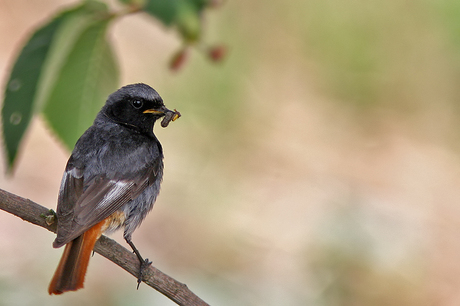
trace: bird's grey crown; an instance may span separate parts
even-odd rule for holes
[[[142,99],[148,101],[154,101],[163,104],[163,101],[157,91],[148,85],[143,83],[138,83],[134,84],[126,85],[110,95],[107,101],[107,104],[112,104],[122,100],[133,99]]]

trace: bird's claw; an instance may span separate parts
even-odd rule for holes
[[[138,289],[140,284],[143,280],[144,276],[145,273],[144,273],[147,268],[153,263],[147,259],[149,258],[146,258],[146,259],[140,262],[140,268],[137,283],[137,289]]]

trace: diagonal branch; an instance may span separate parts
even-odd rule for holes
[[[147,271],[145,271],[143,282],[160,292],[179,305],[188,306],[210,306],[188,289],[186,285],[179,282],[150,265]],[[24,220],[45,228],[53,232],[56,232],[56,223],[48,224],[43,216],[50,215],[50,210],[30,200],[18,196],[0,189],[0,209],[10,213]],[[136,256],[113,240],[102,235],[95,246],[94,250],[98,253],[116,264],[137,278],[137,274],[139,270],[139,262]]]

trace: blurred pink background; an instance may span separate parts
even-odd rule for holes
[[[182,70],[176,73],[167,70],[168,61],[181,44],[175,32],[142,14],[125,17],[113,24],[109,35],[120,64],[122,85],[142,81],[157,89],[169,108],[177,108],[184,116],[166,129],[155,127],[165,152],[165,177],[157,204],[133,238],[136,245],[159,269],[182,282],[210,305],[460,305],[460,205],[459,112],[460,50],[455,1],[337,1],[228,1],[206,15],[204,40],[210,44],[226,44],[230,52],[222,64],[213,64],[195,50]],[[84,290],[50,298],[46,289],[63,250],[52,249],[53,234],[0,211],[0,305],[174,305],[171,301],[143,284],[136,292],[136,279],[97,254],[91,259]],[[13,176],[0,175],[0,188],[54,209],[61,176],[69,154],[52,136],[41,118],[36,116],[26,138]],[[13,59],[31,30],[64,7],[79,2],[63,0],[0,0],[0,82],[5,85]],[[120,232],[111,236],[124,245]]]

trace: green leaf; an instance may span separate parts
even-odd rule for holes
[[[82,33],[89,25],[102,18],[109,18],[107,6],[103,3],[92,1],[86,1],[84,4],[73,10],[66,13],[66,18],[61,24],[54,37],[52,45],[50,49],[47,62],[42,71],[40,78],[40,82],[35,103],[35,112],[40,112],[47,101],[54,85],[65,62],[76,42]]]
[[[110,46],[105,37],[107,26],[110,20],[102,20],[92,24],[85,29],[78,38],[56,77],[56,81],[53,85],[44,108],[44,114],[49,124],[68,149],[72,149],[76,141],[91,124],[110,93],[116,88],[118,81],[118,70]]]
[[[86,26],[96,18],[101,18],[101,12],[107,12],[106,5],[95,1],[87,1],[82,5],[64,11],[47,24],[37,29],[23,48],[14,65],[5,90],[5,96],[2,111],[2,128],[7,159],[7,170],[12,171],[22,139],[34,113],[40,111],[44,103],[47,91],[54,80],[55,71],[59,68],[62,58],[64,58],[77,35]],[[56,41],[61,42],[56,45]]]
[[[35,32],[22,50],[13,68],[5,90],[5,96],[2,111],[2,120],[4,141],[7,157],[8,171],[12,170],[21,140],[29,124],[32,117],[34,99],[36,94],[41,70],[45,62],[50,46],[52,40],[63,19],[62,16],[55,19]]]
[[[201,11],[206,7],[210,5],[211,0],[189,0],[197,9],[197,10]]]
[[[189,42],[194,42],[198,40],[201,34],[201,14],[208,1],[204,0],[148,0],[144,6],[143,10],[162,21],[167,26],[176,26],[183,37]]]
[[[144,5],[146,0],[117,0],[120,2],[126,5],[142,6]]]

